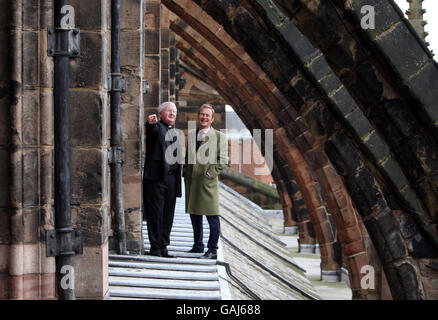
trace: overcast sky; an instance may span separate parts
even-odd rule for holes
[[[424,18],[428,23],[425,27],[425,30],[430,34],[426,37],[426,41],[430,43],[429,49],[433,50],[435,54],[435,60],[438,60],[438,19],[432,17],[437,17],[438,13],[438,0],[424,0],[423,7],[426,11]],[[394,0],[401,9],[405,13],[409,6],[408,0]]]

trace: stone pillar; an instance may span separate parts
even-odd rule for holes
[[[170,101],[170,39],[170,11],[166,7],[162,5],[161,12],[160,32],[161,36],[161,64],[160,95],[160,102]]]
[[[126,92],[122,93],[121,98],[121,123],[122,143],[126,150],[126,161],[123,167],[123,182],[126,232],[127,240],[127,248],[130,253],[140,254],[142,249],[142,160],[144,153],[144,120],[143,97],[141,93],[143,89],[144,63],[144,24],[145,0],[139,1],[129,0],[131,1],[121,1],[121,73],[125,75],[126,81]]]
[[[152,113],[156,113],[158,107],[160,103],[160,97],[161,53],[161,0],[146,0],[146,11],[145,18],[146,16],[145,31],[145,59],[144,78],[150,82],[150,92],[144,95],[144,107],[145,117]]]
[[[55,258],[46,258],[44,231],[53,228],[53,185],[52,181],[53,155],[53,118],[49,119],[53,112],[52,77],[52,59],[47,57],[46,28],[53,25],[51,1],[30,2],[24,1],[0,1],[0,41],[2,65],[0,69],[0,89],[4,93],[8,93],[8,82],[12,84],[9,95],[0,95],[0,110],[2,121],[0,128],[0,161],[2,180],[0,184],[0,278],[0,297],[12,299],[55,299]],[[9,22],[11,30],[8,38],[5,28]],[[8,5],[10,14],[7,21]]]
[[[174,34],[171,34],[170,39],[170,47],[169,51],[170,55],[169,78],[169,92],[170,98],[169,96],[170,101],[175,102],[176,102],[176,68],[177,52],[175,36]]]
[[[9,48],[9,27],[8,12],[9,2],[2,0],[0,3],[0,119],[3,119],[0,123],[0,175],[3,179],[0,179],[0,299],[5,299],[9,298],[9,277],[8,264],[11,238],[10,227],[10,217],[11,209],[9,205],[9,182],[10,178],[9,165],[9,160],[10,126],[10,115],[9,111],[10,105],[10,90],[9,86],[10,78],[10,73],[8,60],[10,51]]]
[[[81,0],[71,0],[70,4],[74,7],[76,27],[80,28],[81,46],[81,53],[79,58],[71,60],[70,67],[71,158],[71,183],[72,225],[82,228],[83,246],[83,254],[73,256],[75,275],[75,293],[77,299],[103,299],[108,292],[108,235],[110,215],[110,192],[108,156],[109,140],[109,96],[107,90],[106,76],[110,72],[109,63],[109,54],[110,38],[109,21],[110,9],[109,2],[104,0],[88,1],[86,6]]]

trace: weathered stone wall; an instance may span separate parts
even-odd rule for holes
[[[0,299],[7,299],[9,296],[9,270],[8,265],[11,240],[10,220],[11,214],[11,209],[9,206],[9,192],[10,174],[9,165],[10,153],[9,149],[11,132],[10,125],[10,85],[9,52],[10,54],[9,41],[9,24],[10,20],[8,19],[9,1],[2,0],[0,3],[0,120],[0,175],[3,179],[0,179]]]
[[[73,259],[75,270],[75,293],[77,298],[102,299],[108,291],[108,240],[110,209],[110,190],[109,167],[107,157],[109,145],[109,96],[107,90],[106,76],[110,71],[109,61],[110,31],[110,7],[107,1],[102,0],[88,1],[86,7],[81,0],[73,0],[69,2],[75,9],[75,23],[81,34],[81,54],[79,58],[70,60],[70,74],[71,154],[71,184],[72,224],[81,228],[82,232],[84,251],[82,255],[75,255]]]
[[[142,161],[144,154],[144,128],[143,87],[144,71],[145,21],[145,11],[146,1],[129,0],[121,2],[121,73],[125,75],[127,91],[121,94],[121,125],[122,143],[126,150],[126,162],[123,166],[123,182],[127,249],[132,253],[140,253],[142,249]]]

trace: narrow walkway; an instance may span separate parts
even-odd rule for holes
[[[298,235],[279,235],[279,237],[287,246],[287,248],[294,260],[299,266],[306,270],[306,275],[314,287],[320,297],[324,300],[352,300],[352,292],[348,285],[344,281],[332,282],[321,281],[321,259],[319,253],[302,253],[298,252]]]
[[[171,234],[171,241],[168,247],[169,253],[177,258],[166,258],[143,255],[130,256],[114,255],[109,255],[109,275],[110,299],[182,299],[215,300],[221,299],[220,285],[217,265],[215,260],[199,259],[200,254],[186,252],[192,248],[193,240],[192,228],[189,215],[185,213],[184,198],[184,193],[182,198],[177,198],[174,222]],[[147,226],[143,222],[143,235],[145,252],[149,250],[150,246],[147,231]],[[207,242],[209,231],[208,225],[204,218],[204,242]]]

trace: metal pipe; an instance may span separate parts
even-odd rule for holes
[[[123,188],[123,182],[122,161],[117,157],[113,157],[114,160],[111,165],[111,171],[112,207],[115,212],[117,228],[118,242],[118,250],[119,254],[127,254],[124,209]],[[111,0],[111,69],[112,77],[120,77],[120,0]],[[120,113],[120,89],[111,87],[111,148],[113,152],[113,155],[121,150],[121,136]]]
[[[61,272],[64,272],[64,266],[72,267],[72,263],[74,252],[72,247],[71,230],[71,212],[70,169],[70,133],[69,129],[70,123],[69,70],[69,31],[61,28],[61,8],[69,4],[69,0],[55,0],[55,30],[60,33],[60,53],[55,55],[54,60],[54,133],[55,155],[55,228],[59,233],[59,254],[56,258],[56,268],[58,284],[58,290],[59,298],[63,300],[75,300],[74,290],[71,286],[63,287],[60,280]]]
[[[60,231],[59,236],[59,243],[60,255],[56,257],[56,263],[57,275],[59,278],[64,266],[72,266],[72,258],[74,254],[72,247],[71,231],[70,170],[70,132],[69,130],[70,122],[69,71],[69,56],[65,54],[61,55],[55,55],[54,62],[54,131],[55,135],[54,139],[55,147],[55,228]],[[68,52],[69,46],[68,31],[61,29],[61,8],[69,4],[67,0],[59,0],[55,2],[55,28],[59,28],[57,32],[60,32],[60,46],[61,52]],[[60,299],[67,300],[75,300],[74,290],[69,287],[65,288],[59,286],[58,291]]]

